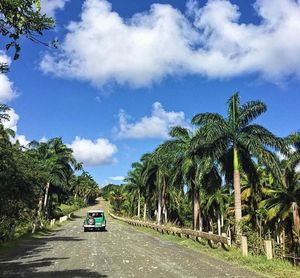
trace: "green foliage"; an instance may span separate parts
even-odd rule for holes
[[[107,201],[109,200],[109,196],[110,192],[119,187],[118,186],[118,185],[113,184],[109,184],[101,188],[101,196]]]
[[[300,163],[300,132],[295,133],[283,139],[276,136],[262,126],[252,123],[256,118],[266,111],[266,105],[260,101],[250,101],[241,105],[239,94],[234,94],[227,103],[228,108],[227,117],[214,113],[202,113],[195,116],[192,122],[197,126],[193,132],[183,127],[175,127],[171,129],[170,134],[171,138],[158,146],[154,152],[143,155],[139,162],[134,163],[125,180],[126,184],[121,187],[110,186],[109,190],[105,189],[105,195],[109,197],[113,209],[118,213],[130,216],[138,217],[139,206],[143,212],[143,205],[147,208],[146,218],[162,223],[158,215],[159,210],[168,217],[164,224],[168,221],[176,225],[199,229],[197,211],[200,202],[201,227],[204,231],[223,232],[230,233],[235,241],[235,232],[240,232],[248,237],[250,250],[253,254],[260,255],[264,253],[262,243],[264,239],[271,239],[286,252],[294,252],[299,255],[300,227],[300,175],[297,169]],[[285,159],[279,160],[278,151],[285,155]],[[238,219],[236,212],[239,210],[242,217]],[[234,179],[234,172],[239,175]],[[237,201],[239,196],[242,202]]]
[[[42,42],[39,37],[43,35],[43,31],[50,29],[54,27],[54,20],[41,13],[40,0],[0,0],[0,34],[8,39],[6,46],[7,50],[13,47],[15,51],[14,56],[15,60],[19,58],[21,47],[19,42],[23,36],[24,37],[36,43],[48,44]]]
[[[16,238],[32,230],[34,225],[38,228],[46,225],[47,219],[56,218],[89,204],[94,202],[96,198],[101,194],[97,184],[89,174],[84,171],[81,175],[76,176],[74,171],[78,168],[78,164],[75,160],[70,149],[62,142],[61,138],[54,138],[44,143],[32,142],[27,148],[20,146],[18,141],[14,144],[10,141],[13,134],[10,130],[4,128],[2,121],[9,119],[8,113],[9,109],[6,105],[0,105],[0,213],[0,243],[9,240]]]

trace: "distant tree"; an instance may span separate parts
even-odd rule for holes
[[[46,180],[44,198],[44,212],[47,213],[48,198],[49,190],[51,184],[62,186],[67,183],[68,178],[73,174],[73,169],[77,164],[72,154],[73,150],[69,148],[62,142],[61,138],[54,138],[45,143],[41,141],[41,143],[34,141],[30,143],[30,145],[33,156],[40,160],[43,166]],[[39,212],[41,209],[41,203],[39,200]]]
[[[129,187],[128,188],[132,195],[137,195],[138,202],[137,209],[137,215],[140,219],[141,203],[141,193],[144,188],[144,182],[142,173],[143,169],[143,164],[139,162],[136,162],[132,164],[132,169],[128,174],[124,181],[127,182],[127,183]]]

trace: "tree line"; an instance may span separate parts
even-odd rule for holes
[[[9,107],[1,103],[0,108],[0,216],[0,242],[8,240],[21,235],[30,231],[34,231],[46,225],[49,219],[56,218],[64,214],[94,202],[96,197],[100,195],[100,189],[89,173],[83,170],[82,164],[77,162],[72,154],[72,150],[64,144],[61,138],[53,138],[45,142],[32,141],[28,146],[24,147],[17,140],[14,144],[12,139],[15,135],[14,131],[4,127],[3,122],[9,120]]]
[[[240,103],[240,96],[237,92],[227,101],[227,116],[225,117],[217,113],[201,113],[194,116],[191,123],[196,127],[192,130],[178,126],[171,129],[170,138],[157,147],[153,152],[144,154],[138,162],[133,163],[123,185],[113,187],[108,197],[115,211],[121,214],[154,220],[161,225],[169,222],[197,230],[212,231],[218,234],[230,232],[235,240],[241,234],[248,235],[258,253],[263,251],[261,247],[263,238],[272,238],[287,252],[298,252],[300,224],[299,219],[300,191],[300,173],[297,168],[300,161],[300,133],[296,132],[284,138],[280,138],[261,125],[254,123],[255,119],[268,110],[266,106],[262,101],[250,101],[244,104]]]

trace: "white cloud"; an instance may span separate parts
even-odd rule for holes
[[[44,13],[48,15],[46,16],[54,17],[55,13],[57,10],[61,10],[63,9],[65,5],[69,0],[42,0],[41,3],[42,13]]]
[[[15,98],[17,95],[13,85],[13,82],[9,80],[9,78],[4,74],[0,73],[0,103],[6,103]],[[0,52],[0,63],[6,63],[10,66],[11,62],[10,58],[1,51]]]
[[[227,78],[247,74],[257,73],[268,81],[279,82],[290,76],[300,77],[300,3],[295,0],[256,0],[254,10],[260,19],[260,23],[256,25],[241,23],[239,8],[226,0],[210,0],[203,6],[199,6],[198,2],[192,0],[187,3],[187,16],[169,5],[153,4],[148,12],[135,14],[130,19],[125,19],[112,10],[111,4],[105,0],[86,0],[83,5],[81,19],[77,22],[71,22],[67,28],[68,32],[61,46],[61,50],[54,55],[46,54],[41,62],[40,68],[46,73],[51,73],[58,76],[88,81],[97,86],[101,86],[109,82],[114,82],[120,84],[128,84],[134,87],[147,86],[162,79],[167,76],[178,75],[195,74],[211,78]]]
[[[113,177],[109,177],[110,180],[115,181],[122,181],[126,178],[123,176],[115,176]]]
[[[29,139],[28,141],[25,135],[22,135],[16,134],[15,139],[14,137],[13,142],[16,142],[18,140],[21,146],[26,146],[24,147],[28,146],[29,142],[30,143]]]
[[[99,138],[94,141],[87,139],[81,138],[77,136],[73,142],[68,146],[73,149],[74,156],[79,162],[83,162],[87,166],[93,166],[98,165],[113,164],[118,161],[113,156],[117,151],[117,147],[111,143],[107,140],[109,139]]]
[[[48,140],[49,139],[45,136],[41,136],[43,137],[38,141],[41,143],[46,143]]]
[[[3,121],[3,126],[8,129],[12,129],[15,132],[17,132],[17,124],[20,117],[19,116],[15,111],[14,109],[10,109],[7,113],[9,117],[9,119],[8,121],[6,120]]]
[[[12,129],[16,134],[14,138],[11,138],[11,142],[15,143],[17,141],[17,139],[22,146],[26,146],[30,143],[29,139],[28,141],[24,135],[17,134],[17,126],[20,116],[16,113],[14,109],[11,108],[7,113],[9,116],[10,117],[8,121],[6,120],[3,121],[3,125],[5,128]]]
[[[124,110],[121,110],[119,114],[119,125],[116,130],[118,138],[133,138],[137,139],[146,138],[167,138],[170,128],[174,126],[188,126],[185,120],[185,116],[184,112],[175,112],[173,111],[169,112],[165,111],[161,104],[159,102],[155,102],[152,106],[151,116],[148,117],[146,116],[142,118],[138,121],[134,123],[130,123],[126,114]]]

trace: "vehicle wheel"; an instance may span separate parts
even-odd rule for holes
[[[87,230],[88,229],[84,228],[84,232],[87,232]]]

